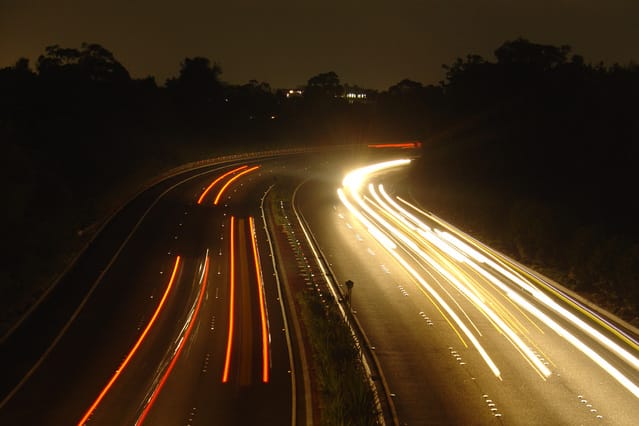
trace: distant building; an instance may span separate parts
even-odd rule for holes
[[[374,100],[374,91],[369,89],[364,89],[357,86],[348,86],[348,85],[344,87],[344,93],[341,97],[346,100],[349,104],[358,103],[368,103]]]
[[[287,89],[285,93],[285,97],[289,99],[292,98],[301,98],[303,95],[303,90],[299,89]]]
[[[346,92],[344,96],[349,102],[350,103],[358,102],[362,102],[366,101],[367,97],[367,93],[351,92]]]

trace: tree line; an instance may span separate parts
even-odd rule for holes
[[[639,255],[635,190],[639,126],[639,67],[635,64],[590,64],[566,46],[540,45],[520,38],[500,45],[493,61],[472,54],[444,66],[444,81],[427,85],[406,78],[382,92],[344,83],[334,71],[320,72],[292,93],[255,80],[242,84],[225,83],[220,65],[203,56],[183,59],[178,75],[158,85],[154,77],[134,78],[109,50],[99,44],[82,44],[80,48],[49,46],[32,66],[24,57],[0,72],[0,138],[3,142],[3,188],[7,200],[2,223],[6,266],[1,273],[0,300],[10,301],[34,292],[34,287],[43,286],[90,233],[91,227],[117,200],[118,194],[164,169],[192,160],[224,153],[284,146],[417,139],[424,141],[423,155],[413,171],[414,195],[467,228],[489,238],[523,261],[545,266],[574,288],[599,297],[618,297],[617,305],[636,311],[639,301]],[[348,98],[349,93],[360,94],[361,98]],[[35,268],[33,259],[43,259]]]

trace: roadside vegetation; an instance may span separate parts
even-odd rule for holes
[[[361,361],[359,350],[348,326],[342,317],[336,301],[323,288],[320,292],[315,286],[303,284],[299,276],[299,270],[294,260],[305,259],[306,245],[293,244],[289,247],[283,244],[276,251],[282,255],[280,274],[292,295],[293,301],[290,305],[299,317],[303,329],[304,341],[311,363],[309,370],[314,403],[320,424],[342,426],[352,425],[365,426],[377,424],[378,417],[375,405],[374,396]],[[273,229],[291,236],[300,234],[298,228],[294,226],[293,214],[290,210],[290,200],[295,187],[303,177],[279,178],[269,194],[267,207],[269,220],[275,225]]]
[[[298,298],[302,309],[302,319],[306,328],[312,348],[314,367],[320,387],[320,402],[321,422],[325,425],[377,425],[377,418],[373,393],[367,381],[359,352],[350,330],[338,311],[335,300],[325,295],[326,303],[319,298],[315,292],[305,292]]]

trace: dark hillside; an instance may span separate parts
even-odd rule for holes
[[[635,65],[609,67],[585,65],[579,56],[568,57],[569,49],[533,44],[523,40],[505,43],[495,53],[497,61],[492,63],[472,55],[448,68],[448,78],[444,87],[451,122],[465,125],[449,125],[446,133],[430,139],[415,173],[415,194],[435,211],[499,245],[510,254],[526,263],[541,267],[561,282],[592,298],[628,319],[636,322],[639,299],[639,205],[636,198],[639,160],[639,67]]]

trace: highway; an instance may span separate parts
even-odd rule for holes
[[[639,346],[632,336],[577,300],[542,276],[491,249],[409,200],[403,179],[409,166],[409,160],[398,160],[360,168],[329,183],[316,181],[307,182],[299,188],[298,204],[338,282],[353,280],[352,307],[379,361],[400,424],[599,424],[632,425],[639,419]]]
[[[117,215],[76,265],[83,271],[71,271],[24,322],[2,343],[3,381],[0,424],[24,425],[203,424],[293,424],[298,413],[293,387],[293,353],[285,321],[285,308],[279,296],[260,207],[263,198],[283,168],[293,169],[300,158],[286,158],[285,165],[277,158],[232,162],[210,166],[176,176],[140,195],[129,207]]]
[[[112,219],[76,264],[8,338],[3,338],[0,357],[4,369],[0,399],[0,424],[22,425],[205,424],[227,425],[252,424],[285,425],[307,424],[318,417],[308,398],[308,368],[303,368],[289,324],[290,307],[277,274],[270,238],[280,241],[278,262],[285,262],[286,244],[299,248],[291,230],[301,225],[293,223],[286,233],[267,233],[272,218],[262,218],[262,203],[273,189],[280,189],[272,213],[296,221],[283,207],[292,201],[317,246],[300,260],[291,256],[293,275],[302,266],[306,274],[288,287],[305,287],[308,276],[354,282],[350,309],[366,335],[370,351],[382,370],[373,380],[392,408],[386,424],[587,424],[634,425],[639,417],[639,345],[632,334],[581,302],[553,282],[485,245],[418,205],[405,190],[410,160],[380,161],[396,157],[397,152],[371,154],[366,158],[356,151],[319,156],[311,154],[230,161],[190,170],[165,180],[139,195]],[[325,261],[331,272],[311,270]],[[323,258],[313,262],[305,257],[311,252]],[[293,183],[293,191],[282,187]]]

